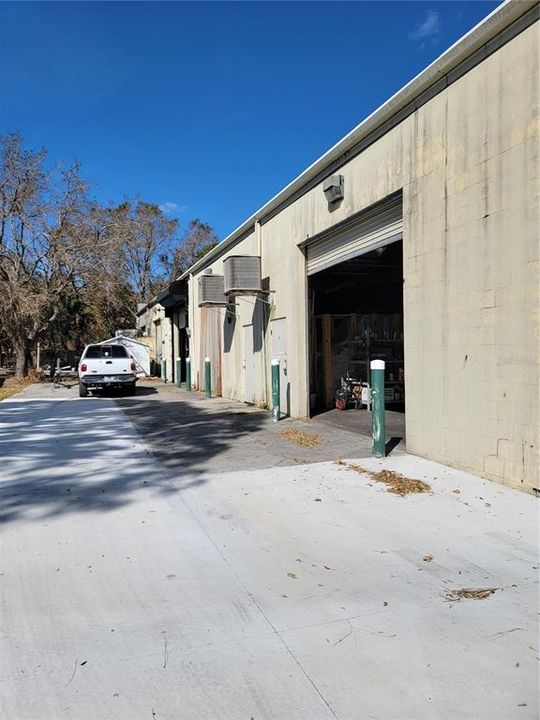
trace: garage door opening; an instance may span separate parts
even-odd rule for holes
[[[366,410],[366,402],[369,396],[370,360],[382,359],[386,362],[385,395],[387,414],[387,428],[390,433],[404,439],[405,375],[403,331],[403,262],[402,241],[398,240],[315,273],[309,277],[310,312],[310,403],[312,415],[328,412],[328,420],[343,426],[370,432],[370,415]],[[335,393],[345,386],[347,391]]]

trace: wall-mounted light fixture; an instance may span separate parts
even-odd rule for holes
[[[323,190],[330,208],[343,199],[344,195],[344,177],[341,175],[334,175],[325,179],[323,183]]]

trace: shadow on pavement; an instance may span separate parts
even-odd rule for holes
[[[90,394],[89,397],[98,398],[115,398],[124,396],[124,392],[118,388],[107,388],[109,389],[90,390]],[[137,384],[136,395],[144,396],[157,394],[158,390],[153,386]],[[64,380],[55,387],[62,389],[63,388],[69,390],[77,388],[79,384],[78,381],[68,381]]]
[[[391,437],[385,444],[385,456],[389,456],[392,452],[400,443],[403,439],[402,437]]]
[[[218,455],[237,441],[238,437],[256,430],[262,414],[250,412],[249,417],[219,413],[214,415],[192,407],[186,413],[180,402],[173,407],[175,433],[172,437],[165,422],[159,434],[164,443],[173,443],[178,447],[176,465],[180,467],[173,487],[144,447],[118,407],[102,398],[89,398],[65,401],[34,399],[23,401],[5,401],[0,406],[0,522],[5,523],[23,517],[34,519],[50,518],[65,513],[112,510],[130,502],[133,495],[146,485],[165,493],[172,493],[203,482],[201,478],[182,472],[191,470],[200,459]],[[135,397],[118,401],[128,415],[149,415],[145,422],[151,423],[152,403],[140,404]],[[152,388],[144,388],[149,395],[157,392]]]
[[[240,439],[258,432],[268,421],[267,413],[230,406],[218,410],[204,403],[184,402],[178,399],[168,402],[138,400],[136,396],[129,398],[117,398],[116,402],[136,428],[138,432],[152,447],[153,451],[164,466],[192,472],[202,472],[206,470],[211,460],[237,445]]]

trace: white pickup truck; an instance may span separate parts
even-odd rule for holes
[[[86,346],[80,360],[78,368],[79,384],[79,397],[86,397],[89,390],[109,388],[122,388],[130,394],[134,394],[136,390],[136,365],[133,359],[129,355],[127,350],[122,344],[108,344],[106,345],[90,345]]]

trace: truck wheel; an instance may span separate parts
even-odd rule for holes
[[[128,388],[127,391],[128,395],[135,395],[136,393],[136,383],[134,382],[128,384]]]
[[[86,385],[82,382],[79,382],[79,397],[87,397],[88,395],[88,389]]]

